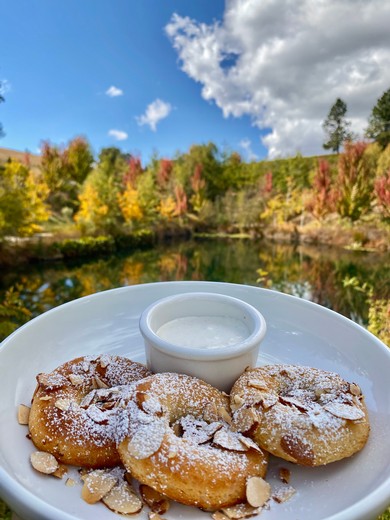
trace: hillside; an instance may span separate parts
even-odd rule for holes
[[[41,159],[39,155],[31,153],[27,151],[19,151],[11,149],[3,148],[0,147],[0,165],[4,163],[10,159],[17,161],[23,164],[29,164],[32,170],[40,168]]]

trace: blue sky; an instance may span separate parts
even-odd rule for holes
[[[238,150],[246,160],[297,154],[311,155],[322,152],[323,134],[321,124],[338,96],[347,103],[353,130],[362,136],[371,109],[382,93],[390,87],[390,41],[387,34],[390,21],[390,3],[377,0],[331,0],[324,2],[311,0],[147,0],[0,0],[1,27],[0,74],[5,102],[0,104],[0,121],[6,134],[0,141],[1,147],[37,152],[43,139],[60,145],[81,134],[87,138],[96,154],[104,147],[117,146],[124,151],[139,155],[145,164],[155,151],[161,157],[172,157],[177,152],[186,152],[192,144],[214,142],[220,150]]]

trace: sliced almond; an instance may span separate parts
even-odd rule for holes
[[[59,465],[57,469],[52,473],[53,475],[54,476],[60,479],[61,479],[67,474],[68,470],[68,466],[64,464],[59,463]]]
[[[96,374],[95,373],[94,378],[95,380],[98,388],[103,389],[101,388],[106,389],[110,387]]]
[[[100,356],[100,364],[101,368],[106,368],[110,363],[110,357],[106,356],[102,356],[101,358]]]
[[[245,518],[261,513],[261,508],[256,508],[246,503],[242,503],[235,506],[224,508],[221,510],[228,518],[233,520]]]
[[[258,403],[266,410],[267,410],[277,404],[279,400],[278,396],[274,394],[266,392],[264,392],[259,396],[259,400]]]
[[[360,387],[355,383],[350,383],[349,386],[349,391],[352,395],[356,396],[360,396],[362,392],[361,391]]]
[[[246,432],[250,430],[253,426],[259,422],[258,416],[256,410],[252,407],[248,408],[241,408],[235,412],[234,417],[234,423],[235,429],[242,432]]]
[[[223,513],[219,511],[217,511],[212,514],[212,519],[215,520],[229,520],[229,517],[227,516]]]
[[[66,398],[60,398],[55,401],[55,407],[61,410],[62,411],[68,411],[71,405],[71,400]]]
[[[67,478],[66,482],[65,480],[65,485],[68,487],[74,487],[76,485],[76,481],[72,478]]]
[[[101,500],[117,483],[117,478],[116,478],[105,470],[94,470],[82,476],[84,484],[81,492],[81,496],[87,503],[92,504],[97,502]]]
[[[58,461],[56,459],[52,454],[45,452],[39,451],[35,451],[30,456],[30,460],[33,468],[41,473],[48,474],[52,474],[58,469],[59,465]]]
[[[18,423],[21,425],[28,425],[29,421],[30,409],[31,408],[23,404],[20,404],[18,408]]]
[[[53,398],[49,395],[46,395],[42,396],[38,399],[41,401],[48,401],[52,399]]]
[[[148,516],[149,520],[164,520],[158,513],[154,512],[149,512]]]
[[[303,411],[308,411],[309,407],[304,403],[298,399],[288,396],[279,396],[279,401],[283,404],[289,406],[293,406],[297,408],[298,410]]]
[[[260,452],[262,451],[260,447],[251,439],[242,435],[240,435],[239,438],[241,443],[249,449],[253,449],[256,451]]]
[[[84,382],[84,377],[80,375],[71,373],[69,376],[69,379],[72,385],[77,386],[79,386],[83,384]]]
[[[271,495],[271,489],[270,484],[260,477],[252,477],[248,479],[246,487],[246,497],[249,504],[253,507],[262,507],[269,499]]]
[[[142,509],[143,505],[141,500],[135,493],[127,481],[122,481],[111,488],[109,492],[103,496],[102,501],[109,509],[116,513],[125,515],[137,513]]]
[[[64,376],[56,374],[51,374],[41,373],[37,375],[37,380],[40,386],[47,388],[52,390],[61,388],[67,385],[68,381]]]
[[[106,413],[101,410],[94,404],[92,404],[86,409],[86,413],[91,420],[97,424],[103,424],[107,419]]]
[[[263,379],[259,378],[253,378],[248,381],[247,385],[250,387],[262,390],[267,390],[268,388],[267,384]]]
[[[281,487],[274,491],[272,495],[272,497],[275,501],[279,503],[283,503],[290,499],[296,492],[296,490],[291,486],[284,486],[286,487]]]
[[[139,487],[139,489],[142,499],[150,508],[154,512],[160,514],[164,514],[169,510],[170,504],[169,500],[166,497],[149,486],[142,484]]]
[[[156,420],[149,424],[140,424],[128,444],[128,451],[130,455],[139,460],[147,458],[154,454],[160,447],[166,432],[166,428],[165,423],[161,420]]]
[[[289,483],[291,477],[291,473],[289,469],[283,467],[279,469],[279,477],[281,481],[287,484]]]
[[[244,398],[241,395],[235,394],[232,400],[231,407],[232,411],[235,411],[241,407],[245,402]]]
[[[219,408],[218,409],[218,413],[219,417],[227,423],[230,424],[232,424],[232,418],[228,411],[227,411],[225,407],[221,407]]]
[[[333,415],[339,418],[353,421],[361,419],[364,417],[364,412],[360,409],[358,407],[347,404],[336,402],[331,402],[324,406],[324,409]]]
[[[233,451],[243,452],[248,450],[247,446],[246,446],[240,441],[240,437],[234,432],[226,428],[222,428],[216,432],[213,438],[213,443],[223,448]]]

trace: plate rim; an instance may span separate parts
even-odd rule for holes
[[[369,331],[351,319],[333,310],[312,301],[276,290],[244,284],[225,282],[183,280],[185,281],[163,281],[117,287],[83,296],[69,301],[46,311],[35,317],[17,329],[0,343],[0,361],[3,352],[12,347],[14,338],[24,333],[39,320],[47,319],[58,312],[62,312],[69,306],[79,305],[88,300],[93,300],[103,296],[124,292],[138,290],[147,287],[151,288],[171,286],[185,290],[185,288],[208,287],[218,288],[231,287],[244,288],[254,292],[258,292],[289,300],[307,308],[318,308],[323,312],[328,313],[367,336],[378,348],[390,358],[390,348]],[[35,515],[37,519],[52,519],[53,512],[58,520],[76,520],[77,518],[53,506],[34,494],[15,479],[11,478],[4,469],[0,466],[0,491],[4,492],[4,498],[15,511],[26,511]],[[322,520],[356,520],[363,518],[361,514],[368,515],[380,514],[389,504],[390,495],[389,491],[390,477],[390,472],[385,481],[368,495],[334,515],[326,517]],[[20,496],[27,494],[28,500],[20,501]],[[42,517],[42,509],[47,510]]]

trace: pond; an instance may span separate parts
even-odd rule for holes
[[[0,302],[9,287],[18,287],[24,304],[31,312],[33,317],[58,305],[89,294],[121,286],[162,281],[200,280],[238,283],[270,288],[310,300],[332,309],[363,325],[367,324],[368,316],[367,291],[371,289],[375,298],[390,298],[390,254],[356,252],[339,249],[322,248],[272,243],[261,241],[230,239],[204,239],[157,245],[151,249],[118,254],[110,257],[96,258],[70,263],[56,262],[34,264],[0,271]]]

